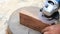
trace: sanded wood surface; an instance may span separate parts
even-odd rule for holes
[[[20,24],[21,24],[30,28],[41,32],[41,30],[48,26],[50,25],[45,24],[39,20],[36,19],[30,16],[26,15],[22,13],[20,13]]]

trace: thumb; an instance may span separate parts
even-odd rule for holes
[[[46,27],[46,28],[42,30],[42,33],[46,32],[50,30],[50,27]]]
[[[44,34],[52,34],[49,32],[44,32]]]

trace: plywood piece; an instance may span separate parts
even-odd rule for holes
[[[41,21],[34,18],[30,16],[26,15],[22,13],[18,14],[20,15],[20,24],[21,24],[30,28],[41,32],[41,30],[48,26],[49,26],[49,25],[42,22]]]

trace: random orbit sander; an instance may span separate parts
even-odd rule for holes
[[[60,0],[46,0],[45,5],[44,4],[43,8],[40,9],[40,13],[41,11],[40,16],[41,17],[39,17],[43,23],[45,23],[51,25],[57,24],[59,21],[59,11],[58,11],[60,7]]]

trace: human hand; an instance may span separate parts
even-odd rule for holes
[[[42,30],[43,34],[60,34],[60,24],[55,25],[49,26]]]

